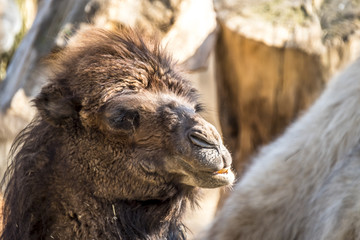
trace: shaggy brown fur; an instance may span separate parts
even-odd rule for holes
[[[5,194],[4,222],[6,223],[1,239],[185,239],[181,217],[187,202],[194,203],[198,187],[218,187],[232,183],[235,177],[229,169],[231,158],[216,130],[199,115],[200,108],[196,90],[174,70],[175,66],[156,44],[145,44],[135,33],[118,33],[92,29],[78,34],[65,50],[53,59],[57,66],[54,76],[34,101],[39,114],[17,139],[13,147],[13,161],[7,173],[8,183]]]

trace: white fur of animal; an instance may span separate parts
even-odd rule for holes
[[[242,179],[238,184],[204,237],[204,239],[214,239],[228,240],[232,239],[251,240],[281,240],[302,239],[311,240],[360,239],[360,110],[360,59],[359,59],[331,81],[324,92],[312,107],[279,138],[268,146],[264,147]]]

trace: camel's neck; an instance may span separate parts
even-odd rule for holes
[[[81,238],[82,239],[185,239],[185,228],[181,222],[181,218],[185,209],[187,199],[179,195],[171,199],[163,201],[156,200],[140,201],[128,201],[118,200],[114,202],[102,201],[98,199],[87,199],[78,203],[62,204],[64,208],[51,217],[57,219],[53,227],[51,227],[51,237],[55,239],[64,239],[64,237],[71,239]]]
[[[181,219],[188,201],[192,201],[189,198],[179,194],[168,200],[129,201],[119,200],[112,202],[105,200],[101,200],[64,189],[61,195],[56,194],[51,190],[41,198],[31,199],[31,202],[27,202],[25,211],[19,216],[14,216],[13,221],[7,227],[5,239],[100,239],[181,239],[185,239],[185,229],[181,221]],[[19,226],[19,228],[12,228],[12,226]]]
[[[173,199],[165,201],[151,200],[142,202],[134,201],[127,202],[121,201],[112,205],[114,223],[116,219],[116,226],[123,231],[122,236],[128,236],[128,239],[144,239],[148,236],[152,236],[153,239],[185,239],[184,225],[181,222],[181,218],[185,209],[185,200],[180,197],[177,199]]]

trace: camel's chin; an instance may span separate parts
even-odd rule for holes
[[[206,185],[201,187],[205,188],[214,188],[223,186],[230,185],[234,183],[235,177],[234,173],[230,170],[226,171],[228,172],[220,173],[214,173],[209,177],[211,178],[208,183],[210,184],[204,184]]]
[[[218,180],[220,184],[222,181],[224,186],[225,185],[233,184],[233,183],[235,179],[235,176],[233,172],[230,170],[224,173],[214,173],[212,177],[212,178],[217,180],[217,182]]]
[[[235,177],[234,173],[230,170],[227,171],[222,173],[216,173],[202,172],[195,175],[197,176],[188,177],[184,179],[183,178],[183,183],[192,186],[204,188],[215,188],[230,185],[234,183]]]

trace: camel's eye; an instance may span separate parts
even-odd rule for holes
[[[108,122],[111,128],[122,130],[126,130],[126,131],[138,128],[140,123],[140,114],[135,110],[126,110],[124,109],[120,111],[113,115],[108,118]]]
[[[205,111],[205,106],[203,104],[199,103],[195,105],[195,111],[196,113],[200,113]]]

